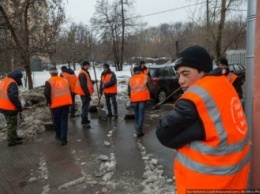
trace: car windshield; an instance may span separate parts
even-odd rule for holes
[[[151,78],[160,76],[158,74],[158,73],[157,69],[153,68],[151,68],[149,69],[149,73],[151,77]]]
[[[229,66],[229,70],[232,72],[242,71],[240,70],[244,71],[245,69],[246,68],[242,65],[238,63],[230,63]]]
[[[234,66],[233,65],[229,65],[229,67],[228,67],[231,72],[234,72]]]

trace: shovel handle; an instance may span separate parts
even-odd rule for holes
[[[178,88],[173,92],[166,98],[155,105],[152,109],[153,110],[155,110],[157,108],[163,103],[171,97],[181,89],[181,87]]]

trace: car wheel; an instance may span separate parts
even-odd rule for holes
[[[167,94],[165,90],[160,90],[158,93],[158,98],[157,98],[159,102],[161,102],[167,98]]]

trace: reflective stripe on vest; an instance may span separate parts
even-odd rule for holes
[[[230,175],[239,172],[249,161],[250,155],[249,151],[247,154],[238,164],[226,166],[216,167],[202,164],[192,160],[183,154],[178,152],[176,156],[179,162],[181,163],[188,168],[199,173],[202,173],[214,175]]]
[[[110,94],[117,93],[117,84],[114,85],[109,87],[104,88],[103,90],[105,94],[109,94],[110,92]],[[112,76],[112,73],[108,73],[110,74],[106,74],[101,77],[102,82],[103,84],[110,81]]]
[[[232,73],[230,71],[227,76],[228,80],[231,84],[233,84],[237,77],[238,76]]]
[[[53,77],[48,80],[48,81],[51,87],[51,108],[54,108],[67,105],[71,105],[72,103],[71,94],[69,89],[69,85],[67,80],[63,78],[57,77]]]
[[[88,90],[90,95],[92,95],[94,92],[94,90],[92,82],[90,77],[88,73],[83,70],[81,70],[79,74],[79,76],[82,72],[86,77],[87,81],[87,85],[86,86]],[[85,94],[81,87],[79,80],[79,77],[76,82],[75,89],[75,93],[79,94],[80,95],[85,95]]]
[[[9,86],[11,83],[15,83],[17,86],[17,83],[11,78],[5,77],[7,78],[2,79],[0,82],[0,108],[4,110],[17,110],[17,109],[14,105],[9,99],[8,94],[8,90]]]
[[[225,155],[243,151],[248,144],[248,133],[241,141],[230,144],[227,143],[227,134],[221,119],[221,114],[218,109],[216,104],[208,92],[203,88],[199,86],[192,86],[185,92],[192,92],[199,96],[203,100],[206,107],[207,111],[213,122],[215,124],[215,128],[219,137],[220,141],[219,145],[216,147],[212,147],[203,143],[199,141],[195,141],[189,144],[189,148],[196,150],[201,153],[214,156],[220,155]],[[188,168],[196,172],[217,175],[225,175],[232,174],[238,172],[248,163],[249,159],[249,151],[245,156],[239,163],[233,165],[221,166],[211,166],[202,164],[192,160],[179,151],[176,157],[179,161],[181,163]]]

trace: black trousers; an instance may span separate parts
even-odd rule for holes
[[[81,124],[87,124],[88,122],[88,115],[90,104],[90,100],[91,100],[90,96],[81,96],[82,106],[82,113],[81,115],[82,119]]]
[[[56,138],[58,138],[62,141],[67,141],[68,122],[69,106],[69,104],[68,106],[64,106],[55,108],[52,109],[54,123],[56,134]]]
[[[116,96],[115,94],[111,95],[113,94],[105,94],[106,104],[108,112],[108,114],[111,114],[112,115],[111,105],[110,98],[112,101],[113,108],[114,112],[114,115],[118,115],[118,110],[117,105]]]

